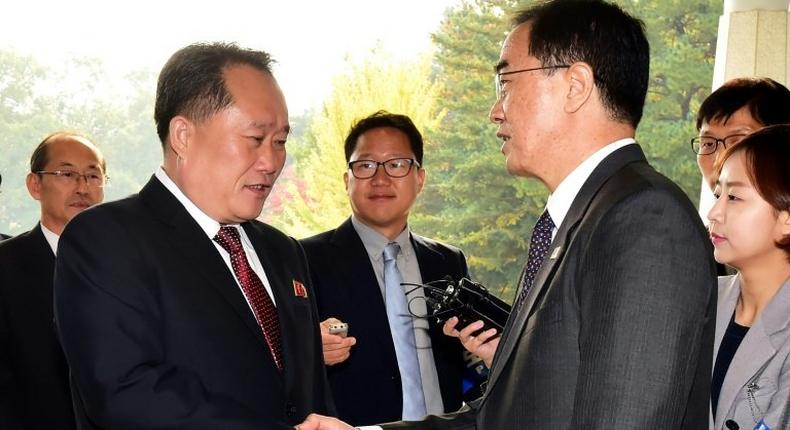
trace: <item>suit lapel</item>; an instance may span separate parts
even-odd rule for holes
[[[546,259],[538,270],[532,286],[520,309],[511,313],[510,318],[515,319],[503,336],[503,343],[499,346],[495,355],[492,371],[487,388],[489,392],[500,376],[519,340],[530,318],[534,315],[539,299],[547,294],[555,274],[563,260],[569,247],[573,245],[576,228],[587,212],[600,188],[618,171],[627,164],[634,162],[645,161],[644,153],[638,145],[632,144],[615,151],[600,162],[585,182],[576,196],[557,233],[551,244]]]
[[[370,332],[381,334],[375,338],[379,345],[379,349],[383,352],[381,356],[393,360],[395,355],[384,299],[368,253],[362,241],[349,218],[336,229],[331,239],[335,254],[342,257],[335,259],[337,265],[335,275],[343,289],[350,303],[365,304],[358,307],[358,320],[365,321]]]
[[[213,243],[173,194],[165,188],[158,179],[152,178],[143,188],[140,193],[140,198],[149,208],[152,214],[161,220],[176,238],[171,243],[176,254],[181,256],[184,267],[188,267],[207,281],[207,284],[211,286],[237,314],[251,331],[253,335],[264,341],[262,332],[238,286],[233,275],[219,254]]]
[[[294,275],[301,263],[291,259],[287,260],[270,244],[270,234],[257,225],[247,221],[242,226],[254,248],[265,274],[274,297],[280,329],[283,358],[283,375],[286,386],[295,386],[299,384],[295,382],[299,375],[299,363],[304,359],[299,354],[299,345],[303,342],[302,338],[313,334],[299,330],[302,326],[293,323],[312,317],[309,298],[296,297],[294,289],[294,280],[306,284],[307,279],[295,279]],[[253,316],[254,327],[257,334],[262,332]],[[304,301],[306,306],[299,306],[293,301]],[[266,344],[262,333],[260,339]],[[267,357],[270,356],[267,346]]]
[[[444,279],[445,276],[448,275],[443,255],[433,249],[418,235],[410,234],[412,245],[415,252],[423,283]]]
[[[722,423],[741,392],[758,374],[775,354],[782,345],[790,339],[790,313],[786,312],[790,304],[790,280],[787,280],[749,330],[737,350],[729,366],[722,385],[715,423]],[[736,292],[740,291],[737,275],[731,285]],[[727,314],[726,321],[723,325],[725,330],[732,312]],[[722,342],[718,337],[718,326],[717,329],[717,342]]]
[[[28,249],[23,253],[30,258],[24,258],[23,263],[28,269],[24,271],[32,278],[38,279],[38,281],[29,283],[33,294],[37,297],[41,299],[41,303],[50,303],[49,307],[52,307],[55,256],[43,233],[40,223],[25,234],[25,245]],[[50,309],[49,314],[53,313]]]

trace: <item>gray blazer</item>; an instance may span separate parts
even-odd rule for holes
[[[788,279],[749,330],[733,358],[722,385],[717,412],[712,429],[728,429],[724,423],[729,420],[734,420],[742,430],[752,430],[761,419],[773,430],[783,430],[790,429],[790,279]],[[714,349],[718,352],[722,339],[735,308],[740,291],[739,276],[719,277],[719,293],[715,344]]]

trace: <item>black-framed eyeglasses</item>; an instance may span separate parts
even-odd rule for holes
[[[420,163],[411,158],[393,158],[381,162],[373,160],[358,160],[347,163],[351,171],[353,176],[358,179],[367,179],[375,176],[379,166],[383,166],[385,173],[392,178],[399,178],[407,176],[410,172],[413,166],[420,169]]]
[[[63,170],[45,171],[40,171],[34,172],[39,175],[49,175],[53,176],[55,180],[64,184],[65,185],[79,185],[80,179],[84,179],[87,185],[96,188],[103,188],[109,178],[109,177],[99,172],[89,172],[84,174],[71,170]]]
[[[561,68],[569,68],[571,65],[556,65],[554,66],[546,66],[531,68],[517,70],[513,71],[501,72],[497,72],[495,76],[495,86],[497,101],[501,100],[502,94],[502,88],[503,84],[500,77],[513,74],[535,71],[540,70],[556,69]]]
[[[715,153],[720,143],[725,150],[730,145],[734,145],[748,135],[744,133],[740,133],[727,136],[721,139],[710,136],[699,136],[695,137],[690,140],[691,147],[694,153],[701,155],[707,155]]]

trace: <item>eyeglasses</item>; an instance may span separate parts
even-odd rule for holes
[[[702,155],[707,155],[715,153],[720,143],[725,150],[730,145],[734,145],[744,138],[748,134],[733,134],[720,139],[710,136],[698,136],[691,139],[690,142],[692,150],[697,154]]]
[[[70,170],[56,170],[54,171],[37,171],[36,174],[41,175],[49,175],[53,176],[55,180],[65,185],[79,185],[80,179],[84,179],[87,185],[92,187],[103,188],[109,178],[101,173],[93,172],[82,174],[78,172]]]
[[[367,179],[373,177],[376,173],[379,166],[383,166],[386,174],[390,177],[395,178],[399,178],[407,176],[410,172],[413,165],[420,169],[420,163],[413,159],[409,158],[393,158],[380,162],[373,160],[357,160],[348,163],[348,166],[355,178],[360,179]]]
[[[555,69],[562,68],[569,68],[571,65],[558,65],[554,66],[547,66],[531,68],[517,70],[513,71],[501,72],[497,72],[495,76],[495,86],[497,101],[502,99],[502,88],[503,84],[501,80],[502,76],[520,73],[541,70]]]

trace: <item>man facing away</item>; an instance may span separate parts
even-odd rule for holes
[[[649,166],[633,137],[642,113],[648,82],[649,48],[642,24],[611,3],[572,0],[543,3],[519,13],[504,43],[497,66],[497,97],[489,116],[497,126],[508,171],[513,175],[536,178],[552,193],[536,226],[511,315],[501,337],[491,340],[491,330],[475,335],[479,321],[457,332],[450,321],[445,328],[491,365],[487,391],[479,401],[451,416],[429,417],[425,421],[384,425],[394,428],[511,429],[702,429],[708,427],[710,375],[715,318],[716,284],[707,236],[694,207],[680,189]],[[312,415],[300,428],[345,428],[336,420]]]
[[[338,227],[302,241],[309,263],[321,319],[335,318],[349,324],[351,338],[323,333],[326,352],[329,366],[327,371],[339,418],[358,425],[405,419],[419,419],[428,414],[437,414],[457,410],[461,405],[464,367],[463,349],[457,341],[442,334],[442,326],[423,317],[428,312],[423,289],[414,285],[440,280],[448,276],[456,281],[469,276],[464,254],[458,249],[415,234],[408,227],[409,214],[424,184],[426,174],[423,168],[423,137],[408,116],[380,111],[360,120],[353,125],[345,141],[345,155],[348,166],[344,179],[353,215]]]
[[[322,357],[319,324],[305,258],[297,241],[256,220],[284,164],[289,126],[285,99],[271,72],[269,54],[228,44],[192,44],[173,54],[160,73],[156,95],[155,118],[164,156],[163,164],[137,195],[95,208],[75,218],[65,230],[59,248],[55,279],[55,314],[57,327],[70,368],[76,416],[82,429],[289,429],[312,411],[332,412]]]
[[[106,180],[106,167],[104,158],[96,147],[87,137],[72,132],[57,132],[46,137],[33,151],[26,183],[29,193],[40,205],[40,222],[32,229],[0,244],[0,429],[74,429],[75,424],[68,378],[68,368],[55,332],[53,317],[53,276],[58,240],[66,224],[77,214],[103,200]]]

